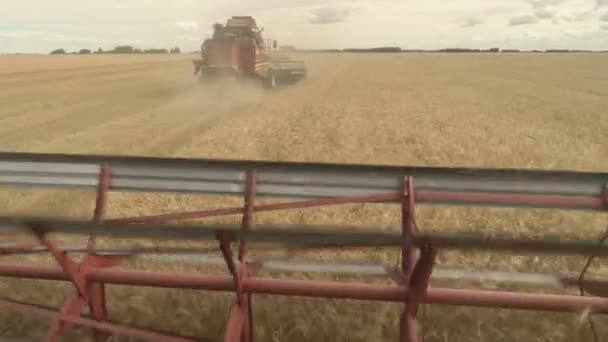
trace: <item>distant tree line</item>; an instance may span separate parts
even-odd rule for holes
[[[82,49],[76,52],[68,52],[64,49],[57,49],[52,51],[51,54],[180,54],[181,50],[178,46],[170,49],[160,48],[144,49],[138,48],[128,45],[123,45],[121,46],[117,46],[110,50],[104,51],[100,46],[96,51],[92,51],[88,49]]]
[[[367,49],[353,48],[344,49],[341,51],[345,52],[366,53],[395,53],[402,52],[402,49],[398,47],[378,47],[374,48],[369,48]]]
[[[559,49],[535,50],[503,49],[497,48],[481,49],[459,48],[448,48],[435,50],[413,49],[404,49],[397,47],[378,47],[374,48],[356,48],[334,49],[299,49],[294,51],[312,52],[339,53],[424,53],[422,52],[430,53],[561,53],[604,52],[608,51],[577,50]]]

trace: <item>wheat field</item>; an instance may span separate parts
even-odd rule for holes
[[[9,151],[119,154],[152,156],[363,163],[403,165],[566,169],[608,171],[608,54],[458,54],[294,54],[293,58],[306,60],[310,76],[298,85],[267,91],[253,83],[205,84],[192,77],[191,55],[165,56],[0,56],[0,150]],[[400,306],[396,304],[255,296],[254,308],[257,341],[396,341]],[[482,341],[594,341],[586,319],[578,315],[434,306],[427,306],[423,324],[425,342]],[[232,298],[231,294],[109,286],[107,298],[111,320],[172,331],[214,341],[221,339]],[[608,226],[607,214],[528,210],[461,208],[420,206],[417,212],[419,230],[509,232],[525,236],[543,232],[584,239],[598,239]],[[256,223],[319,223],[380,226],[384,229],[400,229],[399,208],[368,204],[281,213],[256,214]],[[92,216],[94,194],[75,191],[21,191],[3,188],[0,194],[1,213],[66,215],[85,218]],[[578,271],[585,264],[582,258],[518,256],[452,252],[439,254],[438,265],[500,270],[537,271]],[[108,217],[238,205],[240,199],[144,194],[110,194]],[[69,293],[69,285],[50,282],[0,279],[1,296],[58,307]],[[0,312],[0,336],[41,338],[48,323],[5,312]],[[310,258],[396,262],[396,253],[351,252],[314,255]],[[136,268],[197,271],[202,269],[185,265],[161,265],[142,262],[131,265]],[[608,319],[593,317],[600,336],[608,336]],[[608,276],[608,262],[596,260],[591,272]],[[20,257],[31,262],[50,262],[41,257]],[[76,331],[69,339],[80,340],[87,333]],[[3,256],[0,262],[14,260]]]

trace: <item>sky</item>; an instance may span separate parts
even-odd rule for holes
[[[608,50],[608,0],[378,0],[374,1],[346,0],[250,0],[246,1],[170,0],[0,0],[0,53],[46,53],[59,47],[71,51],[81,49],[110,49],[118,45],[130,45],[143,48],[170,48],[178,45],[184,51],[198,50],[202,40],[210,35],[212,23],[224,23],[231,15],[252,15],[263,28],[265,38],[276,39],[279,43],[314,49],[385,46],[398,46],[408,49],[432,49],[453,47],[484,48],[492,47],[522,49],[581,49]]]

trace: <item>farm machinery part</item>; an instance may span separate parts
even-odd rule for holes
[[[46,154],[0,153],[0,185],[17,187],[97,189],[93,220],[78,220],[59,217],[0,217],[1,255],[48,253],[57,261],[59,268],[22,263],[0,263],[0,277],[41,279],[71,282],[76,291],[59,310],[3,298],[0,305],[5,310],[35,315],[54,322],[47,337],[49,341],[57,341],[73,326],[88,327],[96,341],[106,340],[112,334],[164,341],[190,341],[194,338],[127,326],[111,321],[106,309],[105,286],[109,284],[234,292],[235,296],[225,330],[224,341],[252,341],[256,335],[252,313],[253,297],[257,294],[350,299],[401,303],[400,340],[414,342],[421,338],[417,318],[420,306],[430,304],[596,314],[608,314],[608,280],[586,274],[592,258],[608,255],[608,245],[594,240],[568,240],[548,236],[532,239],[503,235],[490,236],[470,233],[425,233],[418,230],[415,218],[416,207],[421,204],[537,208],[604,212],[608,207],[608,173],[549,171],[405,167],[303,163]],[[296,225],[253,225],[254,214],[262,212],[339,205],[353,203],[391,203],[400,205],[402,220],[400,231],[392,232],[373,228]],[[434,266],[437,253],[443,250],[465,250],[586,256],[589,261],[578,274],[546,274],[444,269]],[[109,192],[145,192],[236,195],[244,197],[244,206],[123,218],[106,218],[105,211]],[[382,248],[400,250],[399,267],[372,264],[295,262],[254,257],[250,251],[256,244],[293,251]],[[141,271],[114,268],[126,260],[150,255],[163,262],[184,261],[195,264],[225,264],[228,272],[225,276]],[[443,279],[560,288],[579,288],[583,295],[551,294],[477,288],[429,287],[429,282]],[[122,239],[161,238],[176,240],[217,242],[219,247],[179,247],[171,246],[104,248],[95,245],[96,236]],[[257,276],[261,268],[294,273],[315,273],[356,274],[361,279],[385,279],[387,283],[291,280]],[[207,218],[224,215],[242,215],[242,225],[171,224],[167,222]],[[88,236],[88,243],[83,245],[65,245],[49,238],[51,233]],[[10,236],[23,232],[34,234],[39,245],[10,244]],[[256,204],[257,197],[293,198],[288,202]],[[86,255],[79,263],[72,256],[77,253]],[[90,315],[82,315],[84,306],[89,308]]]
[[[277,47],[277,42],[262,38],[262,29],[258,27],[255,20],[251,17],[240,17],[236,16],[228,19],[225,25],[215,24],[213,37],[205,40],[201,46],[200,59],[193,60],[194,75],[200,74],[207,79],[218,77],[252,78],[259,80],[265,85],[272,88],[281,84],[295,83],[307,76],[307,69],[303,61],[293,61],[285,58],[273,57],[272,49]]]

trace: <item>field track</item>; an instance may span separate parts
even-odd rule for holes
[[[312,54],[293,56],[307,61],[310,76],[300,84],[266,92],[254,83],[201,84],[192,75],[191,56],[0,56],[0,150],[12,151],[83,153],[340,162],[413,165],[608,170],[608,54],[513,55],[375,54]],[[388,304],[258,297],[254,301],[258,341],[396,341],[399,306]],[[592,341],[589,326],[579,316],[429,306],[425,321],[426,341]],[[232,296],[188,291],[146,290],[115,286],[107,294],[112,319],[219,340]],[[420,208],[417,220],[421,229],[506,231],[527,234],[543,231],[571,237],[599,238],[608,224],[608,215],[546,211],[434,208]],[[93,206],[92,193],[39,191],[35,193],[3,189],[0,195],[1,213],[38,213],[90,217]],[[349,207],[257,215],[258,222],[379,224],[387,229],[398,229],[399,209],[368,205],[354,205]],[[483,254],[441,253],[440,264],[510,270],[548,271],[581,269],[584,260],[574,258],[509,257]],[[111,195],[109,217],[240,203],[235,201],[147,195]],[[0,279],[0,292],[16,299],[58,306],[65,298],[49,296],[50,289],[69,288],[65,285]],[[41,336],[46,326],[37,321],[0,312],[0,336]],[[395,260],[395,256],[379,252],[373,255],[350,254],[317,256],[323,258]],[[600,335],[608,336],[608,319],[595,317]],[[592,272],[608,274],[608,261],[596,261]],[[152,267],[181,269],[181,265]]]

